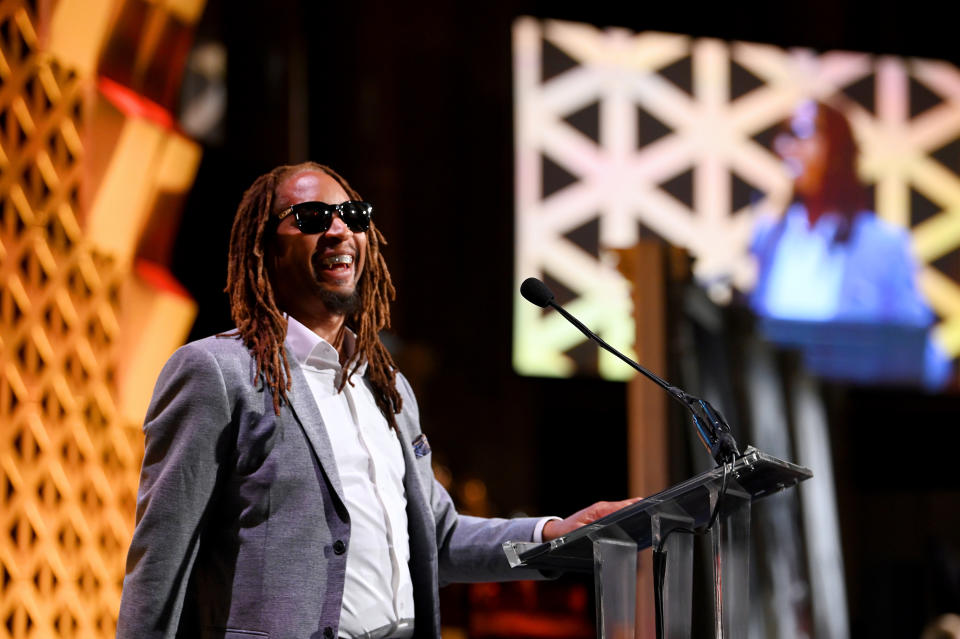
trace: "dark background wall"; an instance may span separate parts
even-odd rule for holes
[[[174,273],[200,304],[192,339],[231,327],[224,288],[230,222],[242,193],[255,177],[278,164],[311,159],[334,166],[376,207],[376,219],[388,240],[387,258],[398,290],[392,333],[399,359],[418,393],[424,425],[437,455],[460,481],[473,476],[485,481],[496,514],[524,511],[567,513],[600,498],[625,498],[626,476],[624,385],[590,379],[556,380],[521,378],[510,367],[513,248],[513,151],[510,26],[519,14],[582,21],[595,24],[814,48],[858,50],[960,61],[953,22],[930,2],[880,5],[827,2],[693,5],[671,2],[616,9],[595,2],[566,7],[549,2],[275,3],[258,0],[239,4],[210,0],[197,40],[222,40],[228,52],[228,108],[221,141],[207,146],[196,184],[187,204],[175,250]],[[920,475],[910,487],[865,488],[862,473],[876,472],[877,464],[911,460],[908,455],[857,454],[857,438],[846,431],[835,433],[841,510],[853,608],[869,618],[868,605],[856,603],[877,593],[859,585],[889,574],[888,563],[857,559],[860,536],[878,539],[870,546],[877,555],[905,538],[876,537],[885,503],[934,503],[922,515],[947,530],[957,524],[956,488],[938,475]],[[918,407],[896,413],[875,410],[871,428],[892,434],[901,419],[957,420],[956,401],[908,394],[896,407]],[[876,406],[873,394],[861,392],[855,401],[840,400],[834,411],[848,423],[862,423],[863,411]],[[898,583],[917,578],[923,559],[896,563]],[[956,450],[954,429],[940,428],[942,450]],[[922,544],[926,529],[921,522],[906,542]],[[855,629],[874,627],[854,614]],[[923,433],[912,429],[912,443],[922,443]]]

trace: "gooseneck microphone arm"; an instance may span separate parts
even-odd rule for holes
[[[529,302],[543,308],[549,306],[553,308],[589,338],[652,381],[656,383],[691,413],[699,438],[718,465],[731,462],[740,455],[728,424],[718,410],[704,400],[696,397],[669,383],[612,347],[572,315],[556,303],[553,294],[545,284],[536,278],[527,278],[521,285],[521,295]]]
[[[673,386],[638,363],[632,360],[607,343],[572,315],[552,300],[547,305],[553,308],[585,335],[596,342],[602,347],[645,376],[660,386],[674,397],[679,398],[683,391]]]

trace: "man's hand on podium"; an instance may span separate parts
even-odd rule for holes
[[[542,531],[542,540],[546,542],[568,534],[582,526],[588,524],[641,500],[639,497],[613,502],[601,501],[581,510],[562,520],[552,520],[547,522]]]

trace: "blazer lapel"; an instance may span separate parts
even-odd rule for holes
[[[425,485],[426,480],[418,469],[417,459],[411,443],[420,430],[408,416],[408,410],[403,410],[397,417],[401,447],[405,463],[404,486],[406,495],[410,553],[410,572],[414,587],[416,628],[415,637],[440,637],[440,612],[439,607],[436,526],[431,509],[429,494],[430,485]]]
[[[404,409],[395,416],[398,428],[398,435],[405,463],[404,486],[407,500],[411,550],[415,550],[418,544],[423,544],[426,551],[432,549],[432,554],[436,555],[435,524],[431,506],[432,470],[429,478],[423,477],[418,469],[417,457],[413,449],[413,442],[422,434],[419,425],[409,407],[416,404],[416,400],[406,392],[407,386],[400,384],[398,378],[398,388],[404,401]]]
[[[405,464],[404,485],[408,507],[408,524],[410,528],[410,543],[412,548],[415,544],[423,543],[432,528],[431,523],[432,519],[429,508],[429,501],[416,466],[415,457],[411,446],[406,442],[401,442],[401,446]],[[428,548],[430,542],[426,541]]]
[[[287,348],[287,357],[290,364],[291,388],[287,395],[295,418],[303,429],[325,475],[338,498],[345,504],[344,495],[331,445],[317,405],[302,370],[291,352]]]

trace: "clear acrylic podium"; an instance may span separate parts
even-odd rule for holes
[[[713,585],[714,637],[747,637],[750,515],[752,501],[783,490],[813,476],[811,470],[750,449],[733,464],[706,472],[625,508],[549,543],[507,542],[503,546],[511,566],[558,572],[593,572],[596,590],[598,639],[633,639],[635,631],[637,552],[651,546],[654,550],[654,573],[658,636],[668,639],[689,639],[691,633],[693,570],[693,531],[707,526],[713,559],[709,571]]]

